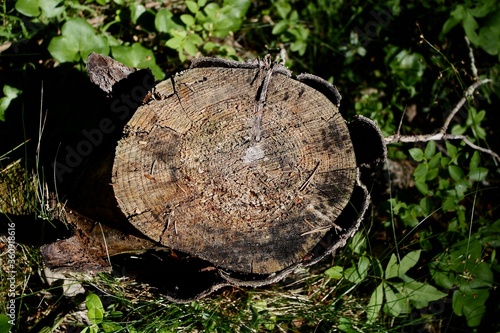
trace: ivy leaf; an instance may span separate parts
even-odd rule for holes
[[[165,77],[165,73],[161,69],[156,63],[156,60],[152,50],[145,48],[139,43],[135,43],[131,46],[118,46],[112,47],[112,52],[115,59],[120,62],[130,67],[139,68],[149,68],[155,77],[156,80],[160,80]]]
[[[15,5],[15,9],[22,14],[31,17],[37,17],[42,14],[44,17],[50,18],[54,17],[64,12],[65,8],[63,5],[59,5],[64,1],[60,0],[18,0]]]
[[[173,30],[181,30],[185,28],[181,25],[177,24],[173,19],[174,15],[171,11],[165,8],[161,8],[157,13],[155,17],[155,27],[158,32],[167,33],[169,33]]]
[[[93,28],[88,22],[81,18],[74,18],[67,21],[63,26],[61,30],[62,35],[52,38],[52,39],[48,46],[48,50],[55,59],[60,62],[77,62],[82,59],[86,59],[91,52],[94,52],[102,54],[109,54],[109,49],[108,42],[104,36],[97,36]]]

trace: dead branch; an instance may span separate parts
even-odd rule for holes
[[[385,138],[385,144],[389,144],[401,142],[405,143],[414,142],[422,142],[448,140],[462,140],[469,146],[474,149],[490,155],[496,159],[496,161],[500,162],[500,156],[491,150],[479,146],[475,144],[466,136],[446,133],[452,120],[465,103],[469,97],[473,95],[474,91],[482,85],[493,81],[489,79],[484,79],[475,82],[465,90],[464,94],[445,120],[443,126],[436,132],[431,134],[415,135],[400,135],[400,126],[398,129],[397,133]]]

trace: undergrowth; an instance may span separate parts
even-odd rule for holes
[[[226,288],[206,298],[185,304],[173,304],[150,287],[108,274],[67,278],[65,286],[83,287],[82,292],[67,298],[61,282],[48,286],[36,245],[22,244],[22,230],[16,215],[50,224],[49,193],[68,185],[56,181],[50,167],[63,139],[71,138],[78,123],[101,117],[93,103],[80,96],[95,93],[85,84],[84,62],[90,51],[109,55],[131,67],[150,68],[158,81],[189,65],[189,60],[202,55],[244,60],[270,54],[297,73],[310,72],[335,83],[343,96],[341,109],[348,119],[358,113],[376,121],[384,135],[432,133],[441,126],[469,85],[487,77],[494,82],[480,86],[451,121],[450,133],[464,135],[475,144],[499,153],[498,113],[495,109],[499,95],[500,6],[494,1],[449,3],[445,1],[424,2],[377,1],[365,2],[276,0],[270,2],[242,0],[207,1],[135,2],[123,0],[74,1],[6,0],[0,7],[0,84],[3,94],[0,100],[0,181],[2,224],[0,294],[0,333],[10,331],[9,320],[19,332],[79,331],[94,332],[164,332],[183,331],[230,332],[285,331],[296,332],[425,332],[500,331],[498,281],[500,270],[495,250],[500,246],[499,185],[499,161],[486,152],[479,152],[460,140],[389,144],[388,160],[382,166],[363,169],[363,180],[371,191],[372,207],[361,228],[344,249],[311,268],[298,270],[284,281],[265,288]],[[8,225],[16,224],[14,291],[15,315],[8,317],[10,282]]]

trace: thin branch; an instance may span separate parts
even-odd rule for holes
[[[472,74],[476,82],[477,81],[479,80],[477,68],[475,64],[475,60],[472,47],[471,47],[469,39],[468,39],[466,35],[464,38],[465,38],[466,43],[469,50],[469,56],[471,60],[471,68]]]
[[[482,85],[493,81],[489,79],[484,79],[475,82],[465,90],[464,95],[459,101],[446,119],[442,127],[436,132],[431,134],[415,135],[400,135],[400,131],[399,127],[396,134],[385,138],[386,145],[401,142],[405,143],[416,142],[441,141],[442,140],[462,140],[471,148],[490,155],[500,162],[500,156],[492,150],[481,147],[473,143],[467,136],[451,134],[446,133],[452,120],[465,103],[469,97],[473,95],[474,91]]]
[[[482,85],[490,82],[493,80],[487,79],[483,79],[483,80],[475,82],[465,90],[464,95],[460,100],[455,107],[448,116],[445,121],[443,125],[439,131],[439,133],[445,133],[447,130],[451,121],[457,113],[465,103],[467,99],[468,98],[473,95],[474,91]]]

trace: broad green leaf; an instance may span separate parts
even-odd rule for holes
[[[447,141],[445,142],[446,150],[448,154],[451,158],[453,160],[457,155],[458,151],[457,147],[450,143],[450,142]]]
[[[196,14],[199,10],[198,4],[194,1],[186,0],[188,1],[185,1],[186,6],[191,13]]]
[[[415,251],[410,252],[404,257],[403,257],[399,265],[399,269],[398,274],[399,277],[403,276],[408,270],[416,265],[420,257],[421,250],[417,250]]]
[[[173,19],[173,13],[169,10],[165,8],[161,8],[157,13],[155,17],[155,27],[158,32],[166,33],[170,33],[171,30],[178,30],[183,29],[185,28],[181,25],[177,24]]]
[[[12,87],[8,85],[4,85],[3,89],[4,97],[0,98],[0,121],[5,121],[5,113],[9,106],[12,100],[16,98],[20,95],[21,92],[22,91],[14,87]]]
[[[291,12],[292,8],[289,2],[287,1],[278,1],[275,3],[275,7],[278,14],[282,19],[286,19],[289,13]]]
[[[184,42],[183,47],[187,54],[192,55],[190,56],[195,56],[198,51],[198,49],[196,45],[191,41],[187,39]]]
[[[1,333],[5,333],[10,332],[10,331],[13,326],[8,322],[12,319],[7,316],[7,315],[2,313],[1,315],[0,313],[0,331]]]
[[[465,16],[465,10],[463,6],[464,5],[458,5],[455,10],[452,11],[449,18],[448,19],[445,23],[442,29],[442,33],[445,34],[449,32],[452,28],[462,21],[464,16]]]
[[[374,323],[379,314],[383,304],[384,290],[384,282],[381,282],[374,291],[371,296],[366,310],[367,318],[369,323]]]
[[[430,160],[435,154],[436,149],[436,145],[435,141],[429,141],[426,146],[424,155],[426,160]]]
[[[385,274],[385,279],[391,279],[389,278],[397,277],[399,272],[399,264],[398,264],[396,255],[393,253],[390,258],[388,263],[386,267]]]
[[[420,163],[414,171],[413,174],[415,178],[416,179],[420,179],[424,180],[426,178],[427,172],[427,165],[424,163]]]
[[[22,14],[31,17],[36,17],[41,14],[47,18],[51,18],[56,16],[64,12],[65,8],[63,5],[59,5],[64,1],[62,0],[18,0],[15,5],[15,9]]]
[[[433,169],[437,168],[440,164],[442,157],[442,153],[440,152],[436,153],[438,154],[433,155],[430,159],[428,163],[429,169]]]
[[[480,167],[476,167],[478,168],[471,169],[467,177],[473,181],[481,181],[485,179],[487,175],[489,170],[486,168]]]
[[[422,308],[427,307],[429,303],[443,298],[447,296],[447,294],[440,291],[432,285],[413,280],[408,282],[396,283],[392,284],[401,294],[405,295],[408,299],[412,301],[416,308]]]
[[[431,213],[432,205],[432,200],[429,198],[425,197],[420,200],[419,205],[422,209],[422,210],[425,215],[429,215]]]
[[[339,280],[337,279],[341,279],[343,275],[343,267],[339,266],[333,266],[325,271],[324,274],[328,276],[329,278]]]
[[[195,19],[192,15],[188,14],[184,14],[180,16],[181,21],[185,24],[188,28],[194,25],[195,25]]]
[[[470,160],[469,167],[471,169],[473,169],[479,167],[481,160],[480,155],[478,151],[475,151],[472,156]]]
[[[176,36],[168,40],[167,39],[166,46],[175,50],[179,50],[184,41],[184,39],[185,38]]]
[[[427,195],[429,192],[428,185],[424,182],[426,181],[415,181],[415,185],[420,192],[425,195]]]
[[[469,327],[475,327],[479,325],[484,314],[486,309],[484,304],[489,296],[489,291],[484,289],[476,289],[472,290],[456,290],[453,294],[452,301],[452,305],[454,313],[459,316],[465,316],[467,323]]]
[[[88,312],[88,316],[90,321],[95,324],[99,324],[102,322],[104,313],[104,309],[102,303],[100,299],[97,295],[93,293],[89,293],[86,298],[86,305]]]
[[[366,278],[370,264],[370,260],[366,257],[365,258],[364,256],[360,258],[358,262],[357,267],[352,267],[345,270],[344,274],[347,280],[351,282],[356,284],[361,282]]]
[[[448,168],[449,173],[451,178],[456,181],[458,181],[464,178],[464,173],[462,169],[458,166],[454,165],[449,165]]]
[[[157,64],[153,51],[144,47],[139,43],[135,43],[131,46],[116,46],[112,48],[113,57],[117,60],[130,67],[139,68],[149,68],[155,77],[156,80],[160,80],[164,78],[165,74]]]
[[[450,269],[448,265],[442,262],[438,262],[434,261],[435,262],[431,262],[429,267],[432,275],[432,277],[436,284],[446,289],[452,289],[458,283],[454,273]],[[445,258],[441,257],[440,260]]]
[[[273,28],[271,33],[274,35],[278,35],[282,33],[287,29],[289,25],[287,21],[283,20],[276,23]]]
[[[485,262],[479,262],[468,260],[466,267],[473,279],[468,279],[466,282],[470,288],[480,288],[484,287],[491,288],[493,285],[493,273],[490,267],[490,265]]]
[[[81,18],[72,18],[65,23],[61,30],[62,35],[53,38],[48,46],[48,50],[55,59],[60,62],[76,62],[82,59],[87,59],[88,55],[92,52],[103,54],[109,54],[109,47],[106,38],[103,36],[97,36],[93,28],[88,22]]]
[[[470,12],[470,11],[466,9],[464,18],[463,19],[462,23],[467,36],[472,43],[476,45],[480,44],[479,43],[479,39],[476,30],[479,27],[477,22]]]
[[[349,247],[354,253],[359,254],[363,254],[366,248],[366,238],[363,233],[364,232],[358,231],[360,232],[356,232],[349,242]]]
[[[411,157],[416,161],[418,162],[422,162],[424,159],[424,152],[419,148],[412,148],[407,152],[409,152]]]
[[[403,313],[407,313],[408,305],[406,304],[408,301],[403,295],[394,293],[394,292],[388,284],[384,284],[384,295],[386,300],[385,307],[387,313],[393,317],[397,317]]]
[[[131,14],[131,20],[135,25],[137,22],[137,21],[141,15],[145,12],[146,12],[146,8],[141,4],[132,2],[129,6],[129,7]]]

